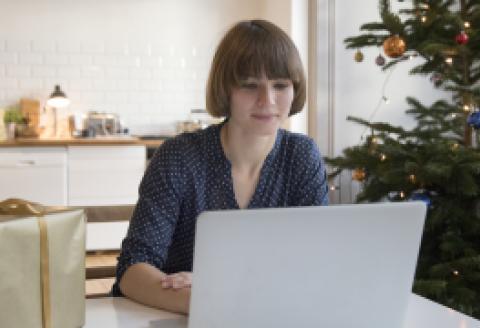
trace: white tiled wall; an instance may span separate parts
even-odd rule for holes
[[[16,2],[0,0],[1,7],[0,14],[0,108],[18,103],[20,97],[33,97],[44,103],[56,84],[60,85],[72,101],[68,112],[85,112],[91,110],[117,112],[132,131],[142,132],[142,127],[157,124],[172,124],[176,121],[187,119],[191,108],[205,108],[205,86],[212,55],[220,37],[228,26],[239,20],[267,16],[261,1],[210,0],[196,1],[183,0],[173,1],[164,0],[78,1],[43,0],[39,2],[32,0],[20,0]],[[287,12],[290,7],[278,8]]]
[[[210,61],[206,54],[210,55],[211,49],[192,44],[190,48],[178,49],[173,45],[149,43],[109,42],[105,40],[89,41],[63,42],[58,40],[45,42],[40,42],[33,40],[0,40],[0,83],[0,106],[14,104],[21,97],[33,97],[44,101],[56,83],[60,84],[72,101],[71,111],[101,110],[118,112],[130,126],[152,121],[184,120],[190,108],[204,107],[204,87]]]

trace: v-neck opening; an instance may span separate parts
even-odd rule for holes
[[[229,200],[231,203],[232,208],[239,209],[249,209],[254,208],[257,199],[265,187],[263,179],[267,173],[266,169],[272,165],[272,161],[280,146],[280,140],[283,133],[283,129],[278,129],[273,147],[269,152],[263,162],[253,193],[248,202],[247,207],[241,208],[236,197],[232,172],[232,165],[230,161],[227,157],[221,141],[221,129],[228,120],[225,120],[217,126],[217,130],[216,143],[222,158],[223,163],[222,167],[227,171],[225,175],[228,179]]]

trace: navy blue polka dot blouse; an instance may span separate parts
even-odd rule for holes
[[[220,130],[223,123],[194,133],[186,133],[165,141],[155,154],[144,176],[139,189],[139,199],[134,211],[127,235],[123,242],[116,273],[117,279],[112,291],[114,295],[121,295],[118,283],[126,270],[131,265],[141,262],[149,263],[166,273],[173,273],[181,271],[192,271],[195,224],[198,215],[205,210],[239,209],[235,198],[231,173],[231,164],[224,154],[220,139]],[[264,208],[321,205],[328,205],[328,191],[325,168],[318,149],[313,140],[306,136],[279,129],[274,146],[264,162],[256,188],[247,208]]]

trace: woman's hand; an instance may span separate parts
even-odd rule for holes
[[[189,288],[191,287],[192,279],[192,273],[190,272],[179,272],[173,274],[165,275],[161,280],[161,284],[162,288],[167,289],[171,289],[169,288],[176,290],[185,288]]]

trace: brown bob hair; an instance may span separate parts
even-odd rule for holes
[[[252,20],[238,22],[227,32],[219,44],[213,59],[207,84],[206,97],[206,103],[207,111],[214,117],[230,116],[230,95],[232,87],[239,86],[241,81],[249,77],[259,77],[264,71],[268,79],[283,78],[292,80],[294,91],[294,97],[289,115],[292,115],[301,111],[304,105],[306,97],[306,86],[305,75],[298,51],[293,42],[285,32],[275,25],[265,20]]]

